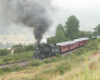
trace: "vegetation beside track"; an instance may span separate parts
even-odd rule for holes
[[[77,67],[80,65],[85,61],[85,58],[87,55],[88,57],[91,56],[92,54],[97,53],[99,50],[100,49],[100,46],[98,47],[98,45],[100,40],[99,39],[92,40],[88,42],[88,43],[84,46],[84,48],[79,49],[74,52],[65,56],[58,56],[56,58],[49,58],[49,59],[45,59],[43,61],[39,61],[39,60],[34,60],[26,68],[23,68],[19,70],[20,72],[17,73],[20,75],[23,73],[23,69],[24,69],[24,71],[26,71],[26,77],[22,75],[22,76],[16,77],[18,75],[16,74],[16,76],[15,75],[13,75],[13,73],[10,73],[10,72],[12,72],[12,71],[4,71],[3,69],[1,70],[3,72],[3,74],[1,73],[2,74],[2,77],[1,78],[3,77],[3,74],[5,74],[8,75],[6,74],[7,73],[9,72],[11,76],[11,75],[17,78],[16,79],[18,78],[20,80],[21,79],[21,80],[49,80],[55,78],[58,76],[64,75],[66,72],[69,72],[75,68],[76,69],[76,67]],[[31,72],[29,74],[27,73],[29,71]],[[13,79],[13,77],[11,77],[10,79]],[[87,60],[89,60],[89,58]],[[21,72],[20,70],[22,70]],[[42,75],[41,77],[40,75]],[[17,71],[17,70],[14,70]],[[22,77],[24,77],[22,78]],[[13,67],[12,67],[13,68]],[[31,71],[30,70],[31,70]],[[6,73],[5,73],[6,72]],[[34,74],[33,74],[34,73]],[[27,77],[27,78],[26,78]]]
[[[10,63],[19,62],[24,61],[31,60],[33,56],[33,51],[26,51],[26,52],[15,54],[8,54],[4,56],[0,56],[0,65]]]

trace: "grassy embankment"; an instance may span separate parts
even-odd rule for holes
[[[98,58],[98,61],[96,63],[91,61],[93,60],[89,57],[93,54],[98,52],[100,48],[99,43],[100,40],[98,39],[94,40],[93,42],[93,40],[88,43],[88,44],[83,47],[85,48],[82,48],[72,53],[62,57],[60,56],[59,56],[55,58],[46,59],[42,61],[36,60],[32,61],[28,66],[28,67],[23,70],[24,69],[20,69],[23,71],[17,70],[20,72],[13,72],[11,73],[11,71],[6,71],[8,70],[4,71],[2,68],[1,72],[3,73],[0,77],[0,79],[4,79],[11,80],[9,79],[16,80],[14,79],[21,80],[52,80],[50,79],[59,80],[71,80],[75,79],[82,80],[94,80],[94,78],[91,79],[90,76],[91,78],[92,73],[90,74],[88,73],[96,71],[95,68],[98,62],[100,65],[99,60]],[[88,67],[88,62],[90,63]],[[14,68],[12,67],[10,70],[11,70]],[[10,73],[10,74],[6,74],[6,73]],[[85,58],[88,57],[90,58]],[[85,65],[84,63],[85,61]],[[16,69],[15,71],[17,71]]]
[[[4,56],[0,56],[0,66],[2,64],[11,63],[24,61],[29,60],[31,60],[33,56],[33,51],[26,51],[26,52],[15,54],[8,54]]]

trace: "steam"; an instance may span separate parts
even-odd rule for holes
[[[52,24],[53,22],[50,14],[54,12],[55,10],[56,9],[52,6],[51,1],[53,0],[0,0],[0,23],[5,24],[7,26],[8,26],[14,23],[14,24],[22,26],[26,26],[32,28],[33,28],[33,32],[36,40],[37,40],[37,41],[39,44],[41,40],[43,36],[43,35],[49,28]]]

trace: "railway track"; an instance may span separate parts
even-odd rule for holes
[[[20,66],[24,66],[30,63],[32,60],[28,60],[30,61],[25,61],[13,63],[9,63],[1,65],[0,64],[0,68],[5,68],[3,67],[11,66],[15,64],[18,64]],[[80,49],[78,48],[77,47],[76,49],[66,52],[60,55],[63,56],[67,55],[77,50],[78,49]],[[84,47],[82,47],[79,48],[83,48]],[[54,56],[52,57],[57,57],[55,56]],[[49,58],[51,58],[50,56]],[[47,59],[46,57],[45,59]],[[41,61],[43,61],[42,59]]]

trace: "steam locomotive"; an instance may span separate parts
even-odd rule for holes
[[[72,41],[67,41],[59,43],[53,44],[49,44],[36,48],[35,53],[33,55],[33,59],[42,59],[48,57],[53,56],[59,53],[60,53],[60,54],[74,49],[79,47],[84,46],[89,39],[90,38],[84,37],[86,38],[82,38],[76,39]]]
[[[56,44],[48,44],[37,48],[36,49],[34,55],[33,53],[33,58],[36,59],[42,59],[48,57],[53,56],[60,52],[58,45],[57,47]]]

